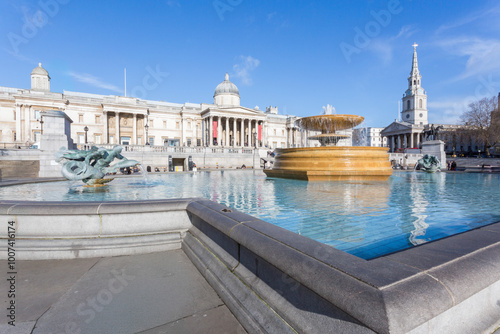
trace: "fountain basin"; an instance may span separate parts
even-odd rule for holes
[[[364,180],[387,180],[392,173],[392,169],[388,157],[388,148],[382,147],[349,147],[325,146],[323,147],[316,147],[276,149],[276,159],[273,169],[263,171],[269,177],[276,177],[316,181]]]

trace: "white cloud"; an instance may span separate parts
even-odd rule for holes
[[[442,25],[436,30],[436,34],[440,34],[450,30],[456,29],[461,27],[475,22],[479,20],[487,20],[491,17],[498,25],[498,15],[500,12],[500,6],[498,5],[491,8],[487,8],[482,10],[473,12],[466,16],[458,19],[454,19],[453,23],[447,23]]]
[[[102,81],[98,78],[90,74],[84,73],[69,72],[68,74],[76,80],[80,82],[88,84],[92,86],[112,91],[118,93],[122,94],[123,90],[116,86]]]
[[[250,56],[239,56],[239,63],[233,65],[234,76],[241,79],[242,83],[246,85],[252,85],[251,72],[252,71],[259,66],[260,62],[259,60]]]
[[[500,73],[500,63],[498,60],[498,56],[500,53],[500,40],[492,39],[484,39],[477,37],[463,37],[461,38],[456,38],[440,41],[438,44],[448,52],[455,55],[466,57],[468,58],[465,66],[465,70],[458,76],[452,79],[452,81],[456,81],[465,79],[476,76]]]
[[[401,27],[399,31],[396,35],[385,38],[376,38],[372,40],[368,47],[369,50],[377,55],[385,65],[389,64],[393,58],[393,54],[394,46],[397,40],[401,38],[408,38],[418,31],[410,25],[406,25]]]

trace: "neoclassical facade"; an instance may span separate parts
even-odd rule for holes
[[[50,90],[50,75],[40,64],[31,72],[31,89],[0,87],[0,142],[3,147],[15,146],[24,147],[35,144],[40,140],[44,124],[41,112],[47,110],[61,110],[72,119],[71,130],[71,137],[76,144],[109,144],[132,145],[174,146],[266,147],[270,149],[285,147],[303,147],[307,143],[306,135],[295,126],[296,116],[279,115],[277,107],[270,107],[263,111],[258,108],[241,107],[239,90],[226,73],[225,80],[216,87],[212,104],[202,103],[187,103],[181,104],[168,102],[147,100],[131,97],[70,92],[57,93]]]

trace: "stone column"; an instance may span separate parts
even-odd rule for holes
[[[209,127],[208,125],[209,132],[208,139],[209,141],[208,146],[213,146],[213,116],[210,116],[209,119]]]
[[[217,140],[218,146],[221,146],[223,138],[222,127],[222,117],[220,116],[218,116],[218,121],[217,125],[218,127],[217,136]]]
[[[25,128],[24,132],[24,136],[23,143],[24,143],[31,139],[30,121],[31,119],[31,109],[32,107],[28,105],[25,105],[24,108],[24,117],[25,121],[24,128]]]
[[[229,127],[229,119],[230,118],[226,117],[225,127],[226,127],[225,145],[226,146],[231,146],[230,143],[229,139],[230,137],[229,132],[230,134]]]
[[[185,119],[181,113],[180,127],[181,125],[181,141],[180,146],[184,146],[186,144],[185,129]]]
[[[21,104],[16,104],[16,142],[20,142],[22,139],[22,131],[23,133],[21,120],[22,119],[21,115],[22,115],[21,109],[23,105]]]
[[[263,144],[264,146],[268,145],[267,140],[267,123],[268,122],[264,121],[262,123],[262,138]]]
[[[133,132],[131,144],[133,145],[137,145],[137,114],[134,113],[133,116]]]
[[[244,147],[244,119],[241,119],[240,122],[240,146],[243,147]]]
[[[237,122],[236,118],[233,118],[233,131],[232,142],[232,146],[235,147],[237,146],[237,140],[236,142],[237,134]]]
[[[115,144],[118,145],[120,144],[120,119],[119,112],[115,112]]]
[[[109,144],[108,129],[108,113],[105,111],[103,111],[103,124],[104,122],[103,129],[103,144]]]
[[[393,152],[395,151],[395,139],[393,135],[388,137],[390,137],[390,151]]]

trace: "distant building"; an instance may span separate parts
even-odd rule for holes
[[[387,147],[387,138],[382,136],[381,133],[384,128],[376,127],[365,127],[363,128],[357,128],[353,130],[353,134],[352,139],[354,146],[361,146],[382,147]]]
[[[66,91],[62,93],[50,92],[50,74],[40,64],[31,73],[31,89],[0,87],[0,141],[2,147],[24,147],[38,142],[43,129],[42,110],[59,110],[65,112],[73,122],[71,126],[71,137],[76,144],[84,144],[156,145],[167,146],[213,146],[236,147],[265,147],[272,149],[279,147],[300,147],[305,145],[306,137],[295,125],[296,116],[278,115],[278,107],[268,107],[265,113],[258,108],[241,107],[239,90],[226,73],[225,80],[216,87],[213,97],[213,103],[176,103],[146,100],[132,97],[92,94]]]

